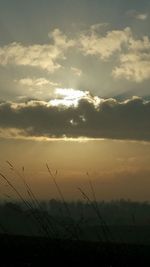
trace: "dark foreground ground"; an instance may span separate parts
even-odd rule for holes
[[[0,235],[0,266],[13,266],[17,267],[24,266],[78,266],[103,266],[107,267],[122,266],[140,266],[144,267],[146,266],[150,266],[150,245],[119,244],[109,243],[89,242],[85,241],[57,240],[50,240],[45,238],[37,237],[10,236],[8,235]]]

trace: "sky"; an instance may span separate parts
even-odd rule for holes
[[[2,152],[0,156],[0,167],[2,171],[9,175],[7,160],[14,163],[16,167],[27,166],[28,174],[31,183],[41,198],[58,197],[54,187],[48,187],[49,181],[45,165],[47,161],[53,171],[59,170],[58,180],[68,199],[81,198],[77,189],[81,184],[86,187],[90,178],[95,183],[97,198],[105,199],[127,198],[141,200],[149,199],[148,190],[150,186],[149,178],[150,174],[149,162],[150,156],[150,47],[149,27],[150,23],[150,0],[126,0],[103,0],[45,0],[41,1],[37,0],[24,1],[14,0],[0,0],[0,147]],[[2,185],[2,196],[6,186]],[[20,182],[16,181],[18,187]]]

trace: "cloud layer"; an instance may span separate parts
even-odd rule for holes
[[[91,95],[91,101],[88,97],[80,100],[77,106],[72,106],[68,107],[62,106],[54,106],[50,105],[50,102],[38,101],[29,101],[25,103],[20,103],[4,102],[0,104],[0,125],[1,133],[5,131],[11,131],[9,130],[14,129],[24,136],[29,137],[43,137],[54,138],[71,137],[76,138],[80,137],[97,138],[125,139],[134,140],[145,140],[150,141],[150,102],[146,102],[140,98],[135,97],[126,101],[120,102],[114,99],[100,99],[100,103],[96,105]]]

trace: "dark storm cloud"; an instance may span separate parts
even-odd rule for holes
[[[76,137],[103,138],[120,139],[143,140],[150,141],[150,101],[145,102],[142,98],[134,98],[120,102],[114,99],[102,99],[99,105],[95,106],[93,102],[87,99],[81,99],[77,107],[70,107],[50,106],[47,102],[37,101],[30,101],[22,104],[18,103],[4,102],[0,104],[0,128],[4,130],[11,129],[17,129],[25,133],[26,136],[47,137],[54,137],[58,138],[63,136],[76,138]]]

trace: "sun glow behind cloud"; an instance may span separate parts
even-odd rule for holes
[[[87,98],[89,94],[89,92],[87,91],[76,90],[72,88],[56,88],[55,92],[56,98],[57,99],[50,100],[50,104],[53,106],[60,106],[58,105],[66,106],[68,107],[74,105],[72,106],[77,106],[78,103],[80,99],[85,98]]]
[[[81,99],[85,99],[92,103],[96,106],[100,103],[101,99],[100,98],[96,96],[92,96],[89,91],[76,90],[72,88],[56,88],[55,92],[56,98],[49,101],[49,104],[53,106],[65,106],[67,107],[74,106],[76,107]]]

